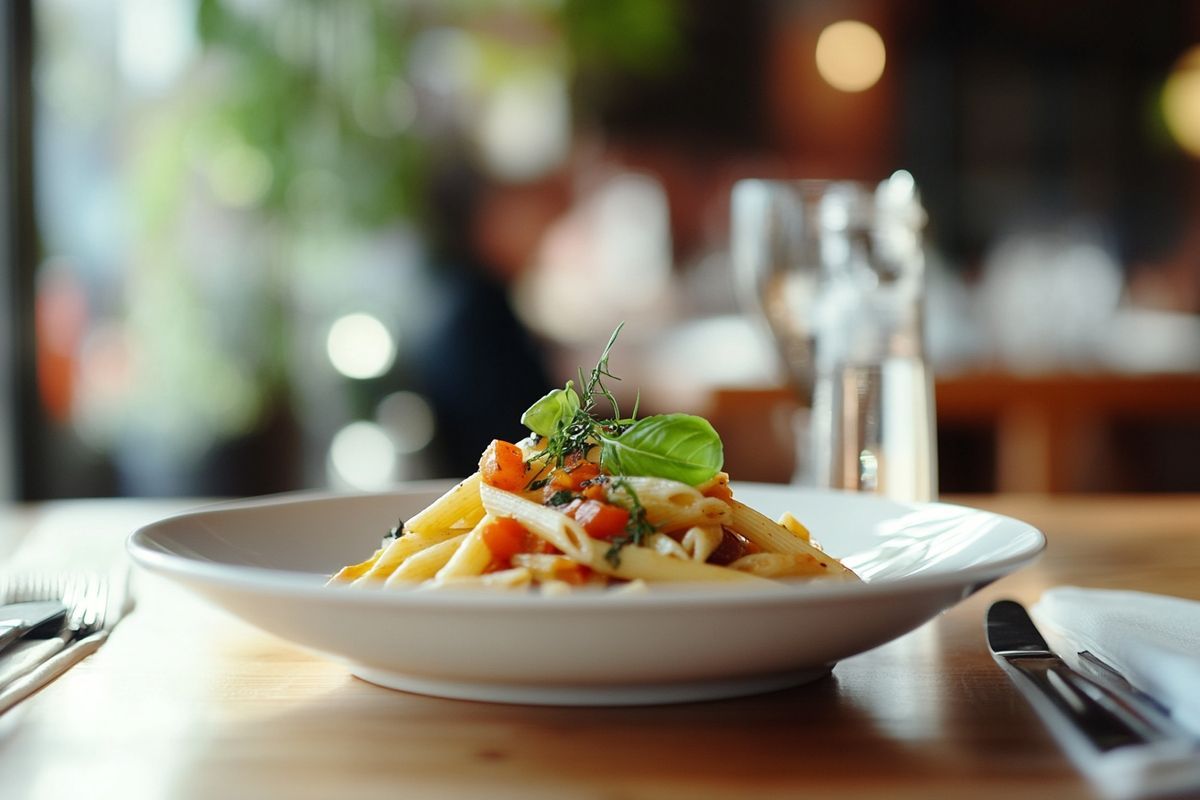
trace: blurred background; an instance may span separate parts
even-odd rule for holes
[[[1186,2],[1141,3],[770,0],[558,0],[442,3],[416,0],[10,0],[0,11],[0,272],[0,493],[15,499],[117,495],[246,495],[317,486],[372,490],[403,480],[466,474],[490,438],[520,436],[519,415],[530,401],[591,363],[618,320],[627,323],[612,361],[624,399],[640,390],[643,411],[686,410],[709,415],[727,440],[729,471],[740,478],[786,481],[792,470],[791,398],[772,348],[735,302],[728,252],[729,187],[741,177],[844,177],[875,181],[902,167],[914,175],[929,213],[929,346],[937,377],[942,491],[1200,491],[1200,195],[1200,6]]]

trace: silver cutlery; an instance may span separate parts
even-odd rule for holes
[[[0,651],[27,635],[31,636],[53,625],[57,630],[68,609],[58,600],[30,601],[8,604],[0,607]]]
[[[128,609],[127,574],[123,572],[113,577],[87,572],[75,572],[58,575],[34,574],[0,576],[0,597],[7,602],[27,602],[35,600],[58,600],[67,609],[57,635],[42,640],[22,642],[15,650],[0,654],[0,714],[37,691],[95,650],[106,640],[110,629]]]
[[[987,611],[986,632],[991,654],[1043,720],[1069,756],[1106,797],[1133,798],[1200,786],[1200,744],[1172,723],[1168,716],[1132,692],[1120,689],[1123,679],[1110,667],[1092,677],[1075,670],[1051,650],[1022,605],[1009,599],[995,602]],[[1092,668],[1099,671],[1101,662],[1092,657]]]

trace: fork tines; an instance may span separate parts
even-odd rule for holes
[[[64,627],[72,636],[81,638],[105,626],[110,598],[109,580],[99,574],[86,572],[65,572],[61,573],[0,573],[0,596],[5,604],[10,603],[46,600],[59,600],[69,609]]]

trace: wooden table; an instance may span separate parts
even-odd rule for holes
[[[1200,497],[1089,497],[998,496],[958,500],[1029,520],[1047,533],[1050,545],[1039,563],[997,583],[920,629],[886,646],[838,664],[832,678],[792,690],[737,700],[661,707],[582,709],[507,706],[443,700],[388,691],[358,680],[342,668],[246,626],[159,579],[141,576],[138,606],[101,650],[0,721],[0,798],[47,800],[71,797],[168,798],[632,798],[1015,797],[1079,798],[1094,796],[989,656],[981,633],[988,603],[1006,595],[1032,603],[1047,586],[1066,583],[1158,591],[1200,599]],[[26,561],[64,550],[64,541],[95,559],[114,554],[129,527],[160,515],[166,506],[135,501],[89,502],[8,510],[0,515],[0,549]]]

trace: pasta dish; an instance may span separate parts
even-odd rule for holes
[[[572,381],[540,398],[521,418],[532,435],[517,444],[494,439],[480,458],[479,470],[390,532],[370,558],[337,571],[329,583],[394,588],[414,586],[532,588],[545,593],[568,592],[580,587],[638,588],[664,582],[769,583],[792,579],[858,580],[856,575],[813,543],[806,528],[790,513],[775,521],[736,500],[723,467],[723,448],[719,437],[706,419],[682,413],[637,418],[637,409],[625,417],[603,379],[613,379],[607,360],[621,327],[617,327],[591,374],[579,373],[579,391]],[[611,405],[611,418],[597,419],[597,405]]]

